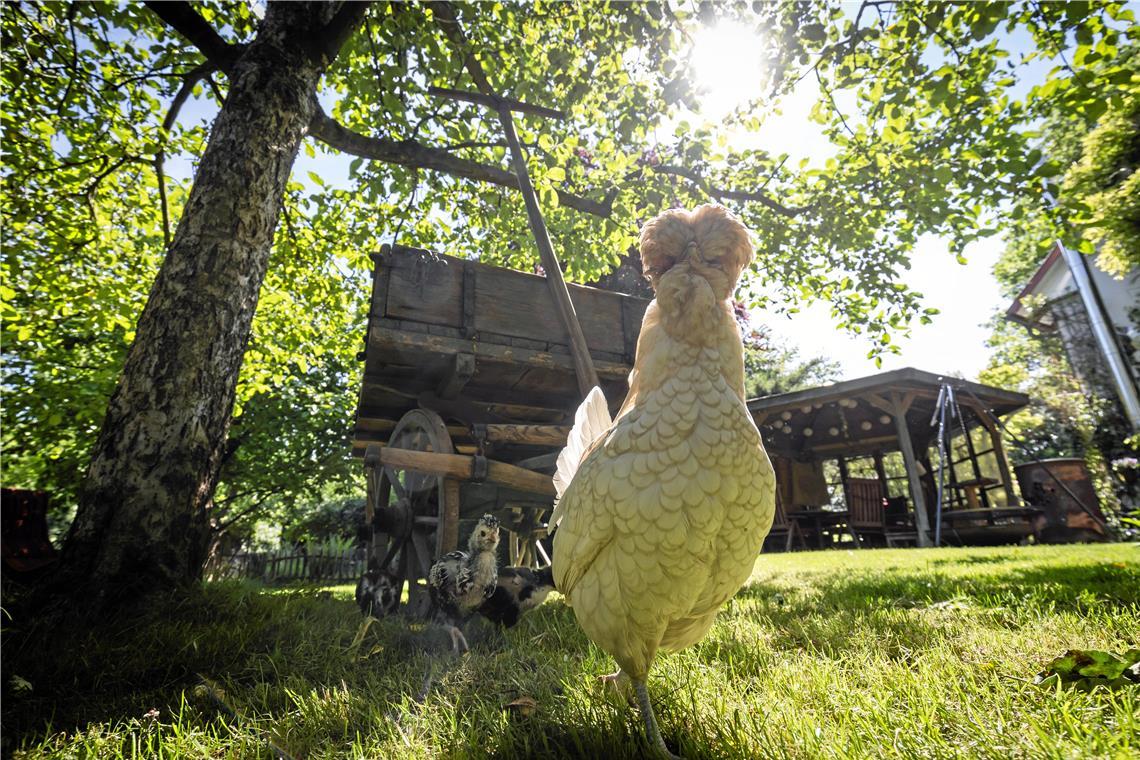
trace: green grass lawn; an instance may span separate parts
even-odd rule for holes
[[[749,585],[726,607],[707,639],[689,651],[659,657],[649,686],[667,742],[687,757],[994,757],[1140,757],[1140,688],[1079,690],[1034,686],[1033,677],[1053,658],[1072,648],[1123,651],[1140,645],[1140,547],[1134,544],[1063,547],[839,551],[762,556]],[[3,645],[3,752],[13,757],[275,757],[271,742],[295,758],[372,757],[641,757],[646,749],[636,711],[594,682],[614,664],[579,631],[570,610],[556,596],[505,634],[484,625],[470,626],[471,653],[455,659],[446,653],[446,636],[390,619],[373,625],[354,643],[362,624],[349,588],[271,590],[219,584],[109,634],[64,627],[52,636],[9,622]],[[422,705],[414,700],[430,668],[436,677]],[[14,674],[30,682],[31,692],[12,689]],[[211,679],[216,692],[198,686],[198,673]],[[229,716],[210,693],[235,712]]]

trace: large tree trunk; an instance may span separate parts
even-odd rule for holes
[[[333,3],[271,3],[256,37],[230,69],[231,89],[211,132],[187,205],[139,322],[136,336],[98,438],[57,576],[69,588],[67,595],[84,608],[105,609],[147,591],[167,589],[199,578],[208,539],[207,512],[230,419],[235,390],[289,174],[313,112],[321,62],[312,59],[310,40],[337,8]]]

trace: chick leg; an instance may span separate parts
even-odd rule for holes
[[[660,757],[672,760],[682,760],[669,751],[661,735],[651,704],[646,683],[642,681],[634,680],[633,683],[645,727],[648,740]]]
[[[469,646],[461,630],[455,626],[450,626],[449,631],[452,640],[453,650],[456,654],[469,651]]]

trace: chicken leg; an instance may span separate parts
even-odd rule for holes
[[[660,757],[669,760],[681,760],[680,756],[673,754],[667,747],[662,737],[651,705],[646,682],[634,679],[633,684],[649,743]]]
[[[449,626],[449,634],[451,638],[453,651],[456,655],[469,651],[469,647],[464,635],[458,626]]]

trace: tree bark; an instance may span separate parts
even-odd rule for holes
[[[271,3],[256,37],[229,68],[231,88],[213,128],[187,204],[138,324],[136,336],[97,441],[53,589],[65,589],[69,601],[91,611],[106,611],[149,591],[164,590],[199,579],[208,543],[208,510],[227,433],[239,375],[287,181],[316,104],[315,92],[325,58],[311,55],[311,41],[337,11],[336,3]]]

